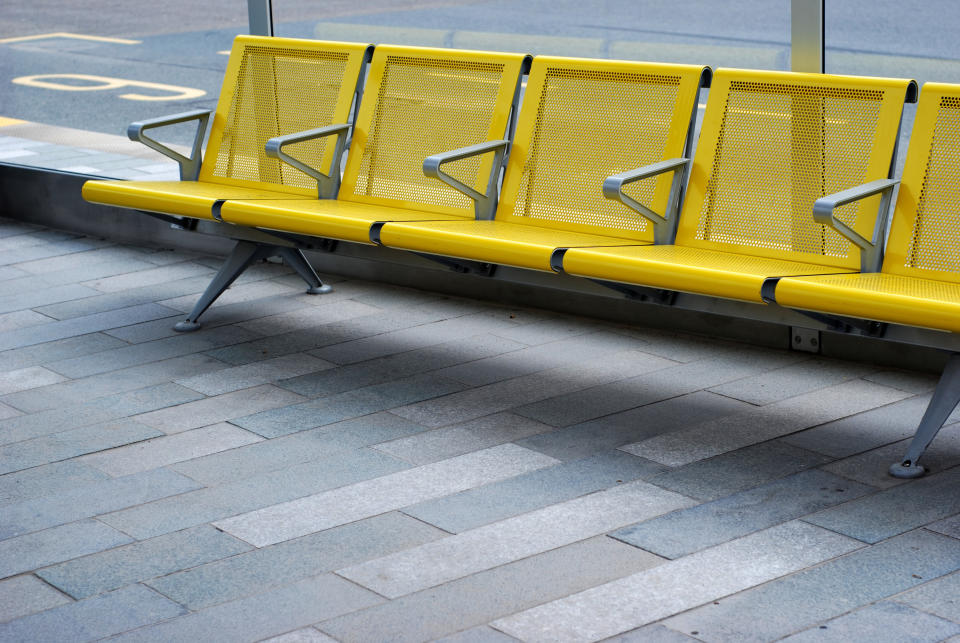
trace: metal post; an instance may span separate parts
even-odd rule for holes
[[[825,0],[791,0],[791,70],[797,72],[824,73],[824,10]]]
[[[248,6],[249,30],[251,35],[274,36],[272,10],[272,0],[247,0]]]

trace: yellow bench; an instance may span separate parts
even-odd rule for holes
[[[926,83],[922,90],[896,205],[882,269],[850,274],[784,278],[775,283],[772,297],[779,305],[824,314],[851,317],[958,333],[960,329],[960,219],[958,215],[960,188],[960,85]],[[900,477],[917,477],[925,472],[917,461],[960,400],[960,354],[954,353],[949,360],[932,399],[903,460],[891,466],[891,474]],[[858,194],[850,193],[818,201],[815,211],[821,221],[831,225],[842,202]],[[851,237],[851,246],[868,248],[882,246],[882,240]]]

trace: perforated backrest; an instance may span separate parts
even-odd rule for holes
[[[264,155],[265,144],[270,138],[348,121],[351,106],[368,45],[268,37],[239,36],[234,41],[199,180],[228,184],[265,187],[272,190],[317,196],[316,181],[293,167]],[[323,171],[329,170],[335,141],[332,137],[288,147],[287,151],[307,164]]]
[[[628,237],[652,242],[652,227],[646,219],[619,202],[604,198],[601,185],[606,177],[653,163],[683,156],[704,70],[703,66],[593,60],[540,56],[534,57],[507,169],[497,219],[543,226]],[[667,208],[672,174],[633,183],[626,192],[661,215]]]
[[[811,214],[816,198],[888,176],[896,145],[904,100],[914,81],[783,72],[718,70],[711,88],[677,237],[677,244],[858,269],[860,251],[834,231],[815,222]],[[838,218],[865,237],[871,239],[879,207],[879,195],[836,210]]]
[[[882,271],[960,283],[960,85],[928,83],[923,86],[917,110]]]
[[[473,200],[435,179],[424,177],[423,160],[430,155],[505,137],[510,114],[525,56],[520,54],[506,54],[383,45],[375,49],[338,199],[474,217]],[[446,165],[443,170],[484,193],[492,164],[492,153]]]

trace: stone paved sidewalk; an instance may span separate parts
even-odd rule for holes
[[[886,466],[902,452],[936,381],[932,376],[437,295],[330,276],[335,292],[311,297],[283,266],[265,262],[249,270],[206,315],[203,331],[180,335],[170,330],[214,274],[217,258],[123,245],[0,220],[0,641],[118,640],[129,641],[421,641],[587,641],[614,637],[620,641],[960,641],[960,422],[943,430],[924,460],[934,474],[909,483],[886,477]]]

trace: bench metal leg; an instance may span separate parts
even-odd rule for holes
[[[921,420],[914,437],[902,461],[891,465],[889,474],[898,478],[916,478],[925,474],[927,470],[917,462],[947,419],[960,402],[960,353],[954,353],[949,358],[929,404]]]
[[[301,251],[293,248],[255,243],[247,241],[238,241],[220,269],[203,293],[186,320],[176,323],[173,329],[179,332],[190,332],[200,328],[199,318],[226,289],[254,262],[278,255],[299,274],[307,283],[309,287],[306,293],[313,294],[322,294],[332,291],[331,287],[323,284]]]

